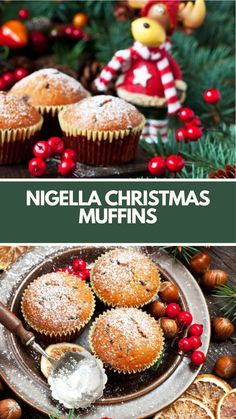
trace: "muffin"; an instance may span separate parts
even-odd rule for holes
[[[89,321],[93,314],[95,305],[93,293],[86,284],[75,276],[60,272],[46,274],[37,278],[27,287],[22,296],[21,307],[23,316],[28,325],[43,339],[47,341],[54,342],[68,341],[79,335],[83,328]]]
[[[120,373],[134,373],[146,370],[156,363],[160,356],[163,350],[164,342],[163,334],[159,324],[150,316],[141,310],[134,308],[116,308],[108,311],[98,317],[92,325],[89,338],[90,342],[90,346],[94,354],[109,368]]]
[[[96,260],[91,271],[91,285],[98,298],[108,305],[114,307],[140,307],[152,301],[159,290],[160,284],[160,276],[157,268],[150,258],[139,252],[133,249],[118,248],[107,252]]]
[[[58,122],[58,112],[66,105],[78,102],[86,97],[90,95],[77,80],[53,68],[49,68],[45,69],[42,69],[31,74],[18,82],[12,87],[11,92],[20,97],[25,99],[28,103],[35,107],[44,117],[44,122],[42,134],[45,138],[61,134],[60,128]]]
[[[119,98],[111,96],[100,95],[93,97],[87,98],[76,104],[69,106],[59,113],[59,121],[63,134],[63,138],[67,147],[70,147],[76,150],[79,157],[79,161],[85,164],[101,166],[118,165],[128,162],[134,158],[139,140],[145,120],[142,114],[132,105]]]
[[[42,127],[43,119],[36,109],[32,107],[23,100],[11,94],[7,94],[6,92],[0,92],[0,165],[16,164],[27,160],[32,154],[32,148],[38,138],[41,127]]]

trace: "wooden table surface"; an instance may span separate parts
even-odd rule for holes
[[[220,247],[212,247],[206,250],[212,258],[212,268],[216,268],[224,270],[228,272],[230,277],[230,282],[236,285],[236,247],[226,247],[222,246]],[[206,362],[202,369],[202,373],[212,373],[214,364],[217,359],[222,355],[232,355],[236,356],[236,347],[230,340],[220,343],[213,341],[211,343]],[[210,312],[211,318],[221,315],[220,307],[216,303],[215,299],[212,295],[204,293],[207,301],[208,307]],[[19,401],[23,409],[23,419],[45,419],[47,416],[37,413],[36,411]],[[232,387],[236,389],[236,377],[230,380],[227,380]],[[16,397],[8,390],[5,395],[7,397]]]

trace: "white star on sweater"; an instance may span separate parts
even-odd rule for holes
[[[151,78],[152,78],[152,75],[149,73],[146,65],[143,65],[143,66],[133,71],[134,75],[133,84],[139,84],[144,87],[148,86],[147,85],[147,81]]]

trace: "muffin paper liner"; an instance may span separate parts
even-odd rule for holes
[[[22,162],[28,159],[32,154],[32,149],[39,136],[40,131],[43,124],[43,118],[41,115],[40,120],[37,124],[27,128],[8,129],[0,130],[0,164],[14,164]]]
[[[72,327],[68,330],[65,330],[61,332],[55,332],[57,331],[50,332],[32,325],[31,321],[28,318],[24,311],[23,306],[23,301],[24,295],[27,289],[29,288],[30,284],[29,284],[25,290],[22,296],[21,303],[21,311],[25,321],[29,325],[32,330],[36,332],[36,335],[46,342],[51,343],[57,343],[61,342],[70,341],[74,339],[80,335],[85,327],[92,317],[94,313],[95,309],[95,298],[93,294],[92,292],[92,301],[91,310],[89,315],[86,321],[80,323],[80,324],[81,325]]]
[[[93,272],[96,261],[97,261],[103,258],[103,254],[102,256],[99,256],[95,261],[93,266],[91,270],[90,280],[90,284],[93,291],[97,298],[101,301],[106,305],[110,307],[116,308],[139,308],[143,307],[148,304],[154,301],[156,296],[158,293],[160,288],[161,278],[159,270],[157,269],[158,276],[160,283],[159,281],[159,286],[155,294],[147,301],[143,303],[134,305],[117,305],[107,301],[99,292],[94,284],[93,277]]]
[[[109,312],[115,311],[114,307],[113,309],[109,310],[108,310],[104,313],[100,314],[94,321],[91,326],[88,339],[89,339],[89,343],[91,350],[96,357],[102,361],[105,367],[113,371],[123,375],[128,374],[133,374],[137,373],[142,372],[150,368],[157,362],[161,355],[164,347],[164,335],[162,330],[160,326],[160,336],[162,339],[162,343],[161,341],[160,346],[157,357],[153,360],[150,364],[146,365],[142,368],[137,369],[129,371],[126,371],[115,368],[110,365],[105,364],[105,362],[101,359],[99,357],[97,354],[92,342],[92,336],[94,332],[97,323],[99,319]],[[154,319],[149,314],[145,312],[152,320]]]

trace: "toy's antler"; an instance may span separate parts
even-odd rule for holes
[[[192,30],[197,29],[203,22],[205,18],[206,12],[206,8],[205,1],[203,0],[196,0],[195,3],[191,2],[185,3],[181,2],[179,6],[178,21],[182,24],[183,28],[189,29]]]

